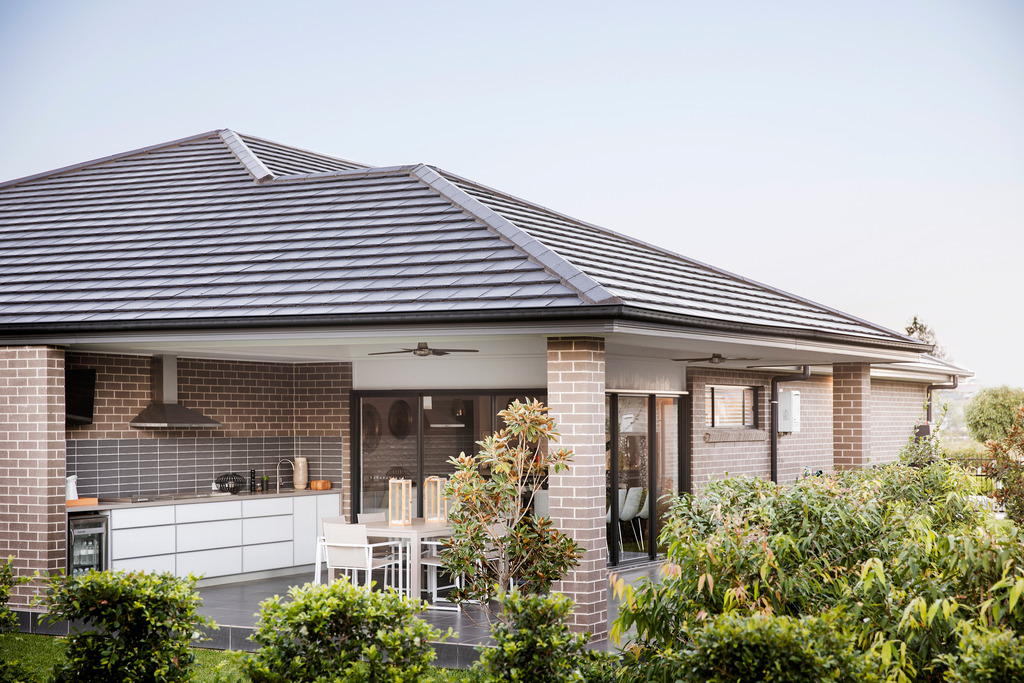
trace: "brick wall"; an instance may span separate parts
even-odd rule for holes
[[[567,472],[553,475],[550,481],[550,514],[555,527],[573,536],[585,550],[579,567],[553,588],[573,599],[576,605],[570,624],[575,631],[589,631],[596,640],[607,637],[607,557],[605,511],[605,348],[603,338],[552,338],[548,340],[548,404],[562,436],[560,444],[574,451],[574,460]]]
[[[833,364],[833,435],[834,467],[839,470],[866,466],[870,462],[871,452],[870,425],[871,386],[870,375],[870,365],[865,363]]]
[[[146,357],[108,354],[88,354],[68,352],[66,356],[67,370],[94,368],[97,370],[93,423],[89,425],[74,426],[67,431],[67,439],[99,439],[140,438],[140,432],[129,428],[127,423],[145,408],[150,401],[150,359]]]
[[[927,384],[874,379],[871,383],[870,432],[871,442],[871,464],[882,464],[894,461],[913,433],[916,425],[925,420],[925,404],[927,397]]]
[[[172,430],[175,437],[210,437],[342,436],[348,432],[348,398],[352,382],[351,363],[316,363],[294,364],[178,358],[178,398],[180,404],[218,421],[223,427],[213,430]],[[167,435],[169,430],[136,430],[128,424],[150,401],[150,359],[146,357],[71,352],[67,354],[67,369],[96,368],[97,379],[93,424],[72,427],[67,438],[116,439],[152,438]]]
[[[698,492],[709,480],[723,478],[727,475],[743,475],[770,478],[770,449],[767,430],[770,417],[769,408],[769,377],[763,373],[722,369],[690,368],[687,372],[687,384],[692,397],[692,432],[693,436],[692,459],[692,481],[694,492]],[[758,386],[758,431],[713,429],[706,425],[707,416],[705,402],[706,390],[709,385],[742,386]],[[736,438],[757,436],[762,438],[752,441],[705,441],[705,435],[715,432],[717,436],[727,431],[737,432]]]
[[[64,424],[64,353],[60,350],[43,347],[0,347],[0,556],[15,555],[14,563],[18,576],[27,576],[36,571],[49,572],[64,567],[66,554]],[[27,607],[38,586],[29,584],[13,589],[11,607]]]
[[[792,483],[803,474],[805,468],[829,472],[833,470],[832,385],[832,376],[811,376],[807,381],[779,383],[780,391],[800,391],[800,432],[779,435],[778,481],[785,484]]]
[[[730,475],[756,476],[766,479],[770,477],[770,389],[772,373],[703,368],[691,368],[688,372],[688,387],[691,393],[693,410],[692,421],[693,444],[692,467],[693,487],[696,492],[710,480]],[[781,383],[779,392],[797,390],[801,395],[801,432],[779,435],[778,483],[790,483],[803,474],[804,469],[831,471],[833,467],[832,377],[813,376],[806,381]],[[714,441],[720,433],[734,431],[726,429],[711,429],[706,424],[705,391],[710,386],[758,386],[758,416],[757,430],[736,430],[735,439],[758,437],[754,440]]]

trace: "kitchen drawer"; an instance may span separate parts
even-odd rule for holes
[[[191,573],[197,576],[210,577],[236,574],[242,572],[242,556],[240,547],[217,549],[183,553],[177,554],[177,563],[176,574],[180,577],[184,577]]]
[[[243,555],[242,568],[243,572],[249,572],[283,568],[292,566],[293,546],[292,542],[280,542],[249,546],[243,546],[242,551]]]
[[[141,557],[168,554],[176,552],[175,533],[175,526],[155,526],[142,528],[116,529],[111,533],[111,556],[113,560],[135,557]]]
[[[167,555],[162,555],[116,560],[112,562],[112,569],[116,570],[120,570],[175,573],[176,569],[175,555],[171,554]]]
[[[293,510],[293,501],[292,497],[285,497],[281,498],[257,499],[242,500],[242,517],[260,517],[280,515],[290,515]]]
[[[242,520],[242,544],[246,545],[277,542],[282,541],[292,541],[294,532],[293,525],[293,516],[290,514],[271,517],[264,517]]]
[[[111,529],[144,527],[173,524],[175,523],[175,506],[155,506],[153,507],[139,507],[127,509],[115,509],[111,511]]]
[[[217,548],[221,548],[241,545],[242,539],[242,521],[238,518],[225,520],[176,525],[177,549],[178,553]]]
[[[179,505],[176,511],[176,523],[183,523],[202,522],[218,520],[237,519],[241,517],[241,501],[235,500]]]

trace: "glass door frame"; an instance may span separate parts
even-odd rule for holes
[[[508,406],[497,406],[501,396],[535,397],[546,403],[547,389],[477,389],[467,388],[463,389],[420,389],[354,390],[350,393],[349,411],[350,439],[350,507],[348,514],[353,522],[360,511],[363,491],[362,472],[362,398],[375,398],[416,397],[415,416],[417,447],[416,486],[421,488],[424,477],[424,435],[423,416],[425,396],[463,396],[467,395],[490,396],[490,435],[496,431],[500,421],[496,413]],[[417,496],[416,517],[423,517],[423,496]]]
[[[649,508],[652,512],[647,519],[647,557],[622,561],[619,550],[620,535],[618,495],[611,495],[619,488],[619,417],[618,412],[620,396],[639,396],[647,399],[647,495],[652,498],[658,489],[658,473],[657,468],[659,460],[657,430],[657,398],[677,399],[678,442],[677,446],[679,479],[675,495],[692,492],[692,451],[691,432],[692,401],[688,392],[657,392],[616,390],[606,392],[609,413],[606,418],[610,431],[610,463],[608,469],[608,500],[610,515],[607,543],[609,565],[614,567],[657,559],[658,510],[657,499],[649,499]]]

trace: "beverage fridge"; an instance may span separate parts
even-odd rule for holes
[[[92,570],[103,570],[109,568],[108,553],[108,523],[107,516],[103,514],[71,515],[68,522],[68,575],[76,576]]]

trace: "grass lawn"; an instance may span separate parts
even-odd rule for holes
[[[35,683],[45,683],[54,664],[63,661],[66,639],[39,635],[13,634],[0,635],[0,660],[9,661],[17,660],[33,674]],[[195,649],[197,659],[194,666],[197,673],[195,680],[199,683],[212,683],[216,680],[215,673],[219,666],[224,665],[227,671],[236,674],[231,680],[248,681],[230,655],[222,651],[201,649]],[[462,671],[442,669],[434,669],[424,681],[469,681],[468,676]]]

